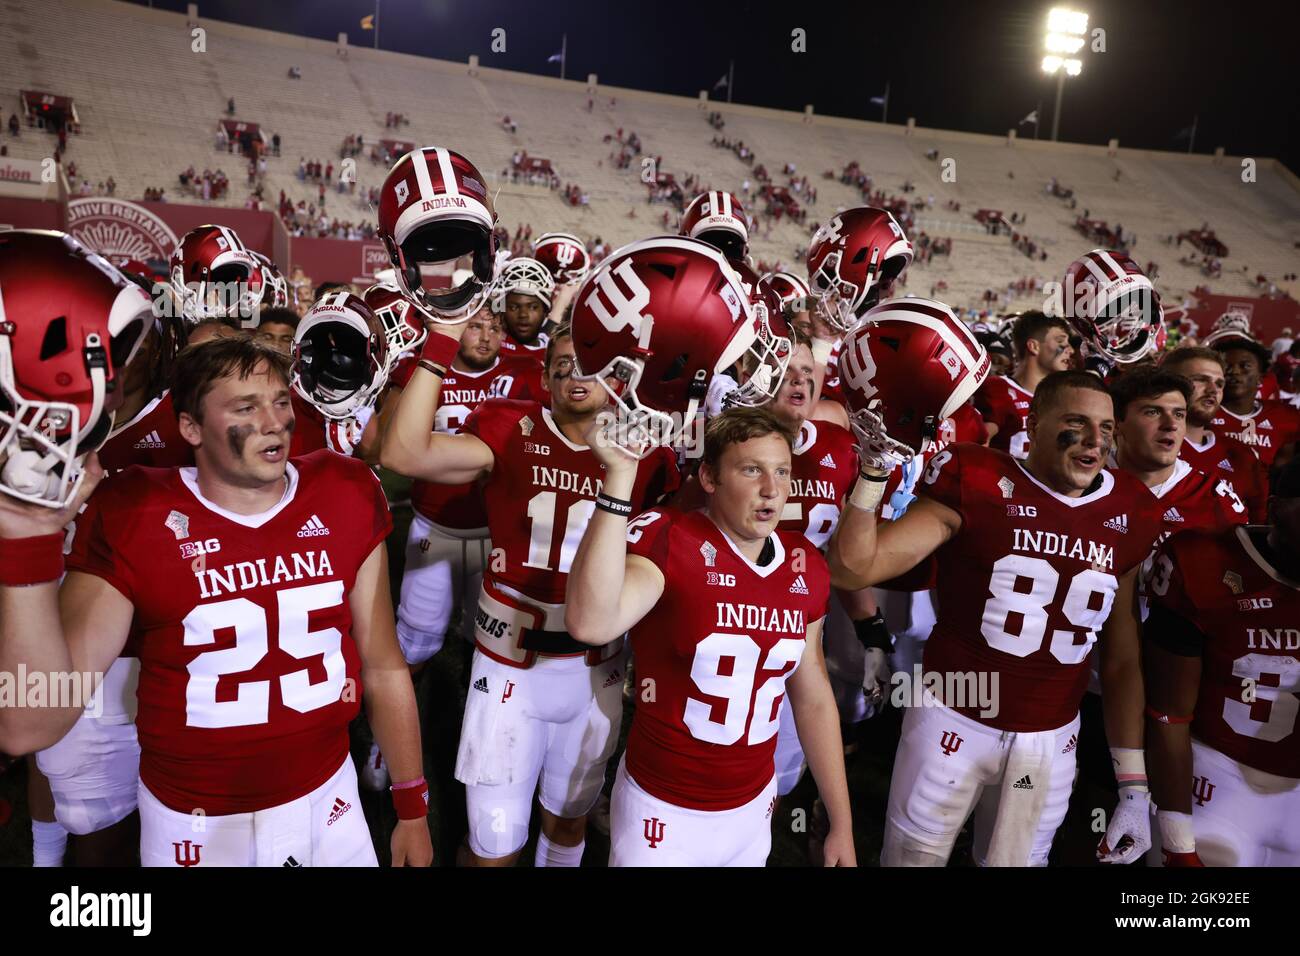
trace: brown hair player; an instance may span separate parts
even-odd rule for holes
[[[763,866],[767,858],[777,787],[773,757],[786,693],[810,765],[831,819],[823,851],[827,865],[856,865],[836,704],[822,658],[821,631],[830,591],[826,563],[811,541],[800,533],[777,530],[791,488],[793,432],[779,419],[762,408],[735,408],[709,421],[699,479],[709,501],[704,510],[652,509],[629,521],[635,473],[631,460],[602,440],[601,423],[593,423],[587,439],[605,466],[606,484],[574,560],[569,580],[566,620],[571,633],[585,644],[604,647],[629,632],[642,692],[611,800],[611,866]]]
[[[1227,480],[1247,506],[1252,523],[1263,523],[1267,489],[1266,475],[1258,458],[1249,446],[1230,436],[1217,434],[1211,426],[1218,414],[1225,387],[1224,361],[1221,352],[1205,347],[1185,347],[1166,352],[1160,364],[1161,369],[1186,378],[1192,386],[1192,395],[1188,402],[1186,434],[1178,456],[1201,471]]]
[[[1012,330],[1012,340],[1015,356],[1015,368],[1010,376],[990,376],[974,397],[975,407],[983,416],[991,447],[1021,459],[1026,456],[1029,437],[1026,424],[1031,401],[1038,384],[1049,374],[1069,369],[1074,353],[1070,343],[1070,329],[1065,320],[1047,315],[1040,311],[1028,311],[1016,316]]]
[[[61,588],[52,577],[28,587],[0,586],[0,668],[102,672],[135,631],[142,664],[137,723],[141,745],[141,860],[146,865],[374,865],[377,857],[358,800],[347,727],[358,711],[361,685],[372,725],[400,779],[393,789],[400,820],[392,838],[393,862],[426,865],[432,860],[414,695],[394,634],[384,542],[392,523],[379,483],[362,463],[325,453],[289,460],[291,417],[288,360],[242,336],[182,352],[173,371],[172,394],[182,436],[196,450],[194,469],[129,469],[102,482],[82,515]],[[90,491],[93,480],[68,510],[34,509],[0,497],[0,536],[9,539],[6,554],[29,552],[34,562],[57,570],[58,540],[47,562],[45,546]],[[57,740],[78,716],[75,708],[9,709],[0,715],[0,743],[22,752]],[[192,812],[202,808],[206,827],[196,840]]]

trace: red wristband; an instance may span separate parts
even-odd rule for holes
[[[414,820],[423,819],[427,816],[428,808],[429,790],[426,780],[422,777],[415,780],[390,786],[394,807],[399,820]]]
[[[1193,716],[1177,716],[1168,714],[1158,711],[1148,704],[1145,709],[1146,716],[1161,723],[1173,725],[1182,724],[1188,724],[1192,722]]]
[[[64,571],[63,549],[64,533],[59,533],[16,539],[0,539],[0,586],[14,587],[34,585],[58,580]]]
[[[430,331],[421,350],[420,359],[426,360],[438,366],[450,367],[459,350],[459,341],[436,332]]]

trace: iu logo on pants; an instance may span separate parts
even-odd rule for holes
[[[200,864],[201,845],[192,843],[189,839],[182,842],[174,842],[175,863],[179,866],[188,867]]]
[[[955,732],[947,731],[942,734],[941,741],[941,746],[945,756],[950,755],[958,750],[963,742],[963,739]]]
[[[666,824],[655,817],[643,819],[644,825],[644,836],[650,848],[656,848],[658,843],[664,839],[664,835]]]
[[[1198,806],[1203,806],[1211,800],[1215,785],[1210,782],[1207,777],[1193,776],[1193,795]]]

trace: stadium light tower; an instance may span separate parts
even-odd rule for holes
[[[1045,73],[1057,75],[1057,87],[1051,139],[1057,141],[1065,75],[1076,76],[1081,73],[1082,62],[1076,55],[1084,45],[1087,31],[1088,17],[1087,13],[1061,8],[1054,8],[1049,12],[1046,35],[1044,43],[1046,52],[1041,65]]]

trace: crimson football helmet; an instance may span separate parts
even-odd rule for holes
[[[363,297],[366,304],[379,320],[385,335],[388,360],[391,367],[403,353],[418,350],[423,344],[428,334],[426,314],[404,296],[396,286],[388,283],[378,283],[365,290]]]
[[[1122,251],[1095,249],[1070,264],[1063,279],[1063,310],[1065,319],[1091,349],[1112,363],[1125,364],[1137,362],[1153,352],[1163,350],[1166,335],[1159,295],[1153,285],[1130,256]]]
[[[262,265],[231,228],[217,225],[203,225],[189,231],[180,241],[170,257],[171,289],[183,318],[191,324],[211,318],[248,320],[255,317],[266,291]]]
[[[82,477],[84,457],[99,446],[111,431],[114,410],[122,403],[122,375],[153,323],[151,296],[103,258],[91,252],[70,236],[54,231],[16,230],[0,233],[0,490],[22,500],[55,508],[66,506],[74,497]]]
[[[878,416],[889,439],[903,448],[905,458],[928,450],[937,436],[939,426],[976,392],[990,372],[991,362],[986,350],[947,305],[935,300],[905,296],[883,301],[866,312],[857,326],[846,335],[839,359],[840,379],[853,423],[866,428],[864,411]]]
[[[789,357],[789,341],[767,342],[739,278],[720,251],[698,240],[670,236],[642,240],[617,249],[589,275],[575,295],[571,326],[579,377],[599,382],[619,410],[619,423],[613,441],[628,454],[641,459],[656,446],[670,443],[693,421],[714,375],[729,369],[744,356],[752,356],[756,364],[749,381],[730,395],[731,404],[761,404],[776,395]]]
[[[381,188],[377,229],[396,271],[396,282],[403,293],[438,321],[453,324],[478,309],[489,292],[494,275],[495,238],[493,231],[497,217],[483,177],[470,160],[446,148],[431,146],[413,150],[396,161]],[[470,257],[470,275],[464,282],[443,288],[432,286],[420,271],[423,263],[452,263],[464,256]]]
[[[788,323],[781,307],[781,302],[775,290],[765,285],[755,269],[745,260],[733,260],[728,261],[740,279],[742,287],[746,292],[760,328],[760,338],[774,347],[779,347],[781,340],[788,340],[790,335]]]
[[[292,387],[327,418],[336,421],[349,418],[360,408],[372,405],[387,382],[388,360],[387,337],[379,319],[362,298],[350,292],[340,291],[327,294],[310,309],[297,326],[294,337]]]
[[[266,308],[287,308],[296,310],[298,302],[296,289],[290,285],[276,265],[266,256],[253,250],[252,254],[260,266],[265,291],[261,305]]]
[[[886,210],[874,207],[856,207],[838,214],[818,229],[810,243],[807,258],[809,285],[824,318],[841,332],[852,328],[864,311],[892,293],[892,286],[913,259],[913,247],[893,215]]]
[[[722,251],[727,258],[734,261],[743,259],[748,251],[748,233],[749,221],[739,200],[732,194],[722,191],[709,191],[696,196],[683,212],[679,228],[680,235],[704,241]]]
[[[555,281],[551,274],[541,262],[527,257],[514,257],[505,262],[498,271],[492,290],[491,301],[491,310],[500,315],[505,314],[507,295],[516,294],[533,296],[541,301],[545,309],[549,312],[555,288]]]
[[[557,286],[567,285],[581,282],[589,272],[592,264],[590,257],[583,242],[571,233],[554,232],[541,235],[532,246],[533,257],[547,269]]]
[[[1228,312],[1216,319],[1209,334],[1205,337],[1203,344],[1208,347],[1214,347],[1227,341],[1242,339],[1252,342],[1257,342],[1248,316],[1239,312]]]
[[[763,292],[775,296],[783,313],[804,311],[809,308],[811,301],[811,293],[807,284],[803,279],[789,272],[769,272],[760,278],[759,287]]]

